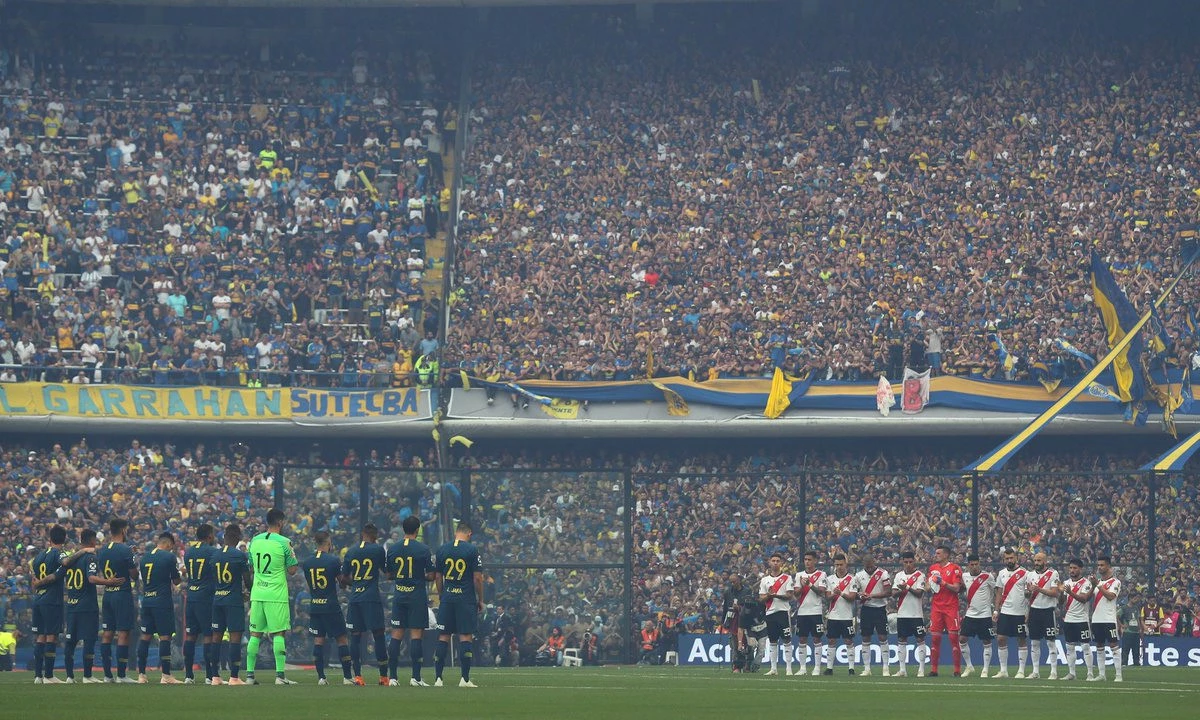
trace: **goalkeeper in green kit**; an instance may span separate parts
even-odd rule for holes
[[[286,656],[284,633],[290,628],[290,606],[288,588],[288,576],[296,573],[298,565],[290,540],[280,533],[286,518],[282,510],[272,509],[266,515],[267,531],[252,537],[248,550],[253,579],[250,597],[250,609],[249,628],[252,636],[247,645],[246,672],[247,685],[258,684],[255,678],[256,660],[263,635],[271,637],[276,669],[275,685],[293,685],[298,683],[286,678],[284,673]]]

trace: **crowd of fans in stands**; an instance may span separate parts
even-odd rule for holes
[[[442,135],[454,119],[429,102],[440,95],[432,57],[417,46],[372,53],[342,44],[343,53],[315,60],[294,48],[276,46],[263,58],[198,49],[191,52],[88,38],[68,50],[39,52],[35,61],[7,67],[0,91],[0,380],[236,385],[273,384],[339,386],[410,384],[414,361],[437,346],[425,328],[436,328],[441,306],[425,293],[426,242],[446,224],[450,197],[442,176]]]
[[[743,7],[725,14],[688,11],[646,35],[612,18],[531,40],[541,27],[507,28],[481,50],[473,80],[455,293],[447,349],[454,362],[515,378],[618,379],[644,377],[650,349],[656,375],[768,376],[774,366],[848,380],[899,377],[903,365],[998,379],[1030,378],[1030,365],[1040,360],[1062,375],[1082,374],[1075,358],[1052,343],[1059,338],[1094,356],[1107,348],[1090,296],[1087,262],[1092,249],[1104,255],[1138,308],[1177,271],[1180,239],[1194,231],[1197,180],[1187,161],[1197,150],[1195,53],[1164,42],[1146,51],[1090,36],[1079,17],[1009,33],[950,32],[938,24],[813,37],[785,21],[770,22]],[[1197,285],[1189,279],[1162,313],[1179,361],[1189,360],[1195,345],[1186,310]],[[1015,361],[1007,368],[989,335],[994,331]]]

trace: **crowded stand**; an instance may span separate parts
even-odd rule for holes
[[[0,567],[4,621],[25,633],[29,619],[27,564],[49,524],[62,524],[72,535],[116,515],[130,519],[136,548],[164,528],[190,540],[199,522],[258,524],[279,493],[300,557],[312,554],[314,532],[329,531],[338,553],[358,542],[361,474],[370,482],[369,520],[379,525],[381,542],[394,542],[402,519],[413,514],[424,522],[423,537],[435,544],[446,535],[441,528],[463,516],[461,483],[470,482],[470,510],[486,565],[485,649],[502,663],[535,664],[555,627],[573,647],[594,642],[593,662],[620,658],[628,629],[651,622],[665,631],[720,631],[721,595],[733,575],[757,577],[768,554],[779,550],[794,564],[805,549],[815,550],[824,565],[839,551],[856,561],[867,551],[894,568],[900,551],[946,543],[965,556],[971,541],[971,482],[980,482],[979,553],[997,559],[1002,548],[1016,548],[1023,558],[1043,550],[1060,564],[1073,555],[1112,554],[1120,577],[1134,589],[1128,605],[1135,608],[1147,595],[1149,480],[1144,474],[1096,474],[1095,466],[1136,464],[1125,454],[1044,452],[1015,460],[1011,472],[997,478],[965,479],[918,470],[936,459],[936,467],[961,466],[969,457],[921,448],[888,448],[866,462],[854,450],[832,447],[804,452],[734,448],[722,452],[633,448],[548,451],[524,446],[462,455],[451,470],[435,471],[432,448],[419,445],[322,448],[287,442],[256,449],[241,443],[190,444],[172,441],[76,441],[4,444],[0,531],[8,540]],[[1185,476],[1157,479],[1156,595],[1164,606],[1192,611],[1200,578],[1187,561],[1195,547],[1196,481]],[[624,585],[624,475],[632,472],[633,621],[626,625]],[[300,623],[288,637],[289,652],[305,658],[308,637]],[[298,624],[306,615],[307,590],[297,577],[292,598]],[[1034,483],[1045,489],[1036,493],[1014,491]],[[801,497],[807,523],[801,527]]]
[[[1195,231],[1195,98],[1200,96],[1193,60],[1165,43],[1153,57],[1071,41],[968,39],[839,46],[836,38],[773,43],[755,10],[661,11],[673,20],[645,37],[611,14],[526,40],[530,29],[503,25],[478,48],[472,70],[451,296],[440,302],[442,250],[453,204],[446,164],[457,121],[436,56],[419,45],[381,50],[331,38],[330,48],[172,49],[80,37],[65,50],[0,56],[0,380],[171,385],[381,387],[436,384],[430,361],[492,379],[623,380],[653,375],[763,377],[775,367],[846,381],[900,376],[904,366],[996,380],[1030,380],[1035,362],[1057,364],[1065,378],[1081,370],[1068,348],[1099,355],[1107,347],[1084,266],[1091,250],[1100,250],[1137,306],[1177,270],[1180,241]],[[993,478],[951,474],[983,452],[941,438],[751,446],[638,440],[559,447],[547,439],[437,450],[432,443],[393,444],[13,437],[0,444],[0,618],[29,646],[31,561],[56,523],[72,538],[122,516],[138,552],[162,530],[190,540],[201,523],[259,528],[268,509],[282,508],[299,558],[314,554],[314,533],[327,532],[338,555],[359,542],[364,517],[390,545],[413,516],[430,546],[452,539],[457,520],[470,518],[483,560],[485,594],[478,648],[488,664],[557,664],[575,646],[587,664],[617,661],[651,632],[646,660],[660,663],[676,632],[722,632],[722,595],[736,576],[756,581],[774,551],[793,569],[810,549],[824,568],[842,552],[856,569],[867,553],[892,570],[906,549],[925,557],[945,543],[960,562],[973,545],[989,567],[1010,547],[1025,561],[1042,551],[1060,568],[1070,557],[1112,556],[1131,618],[1151,599],[1194,618],[1200,486],[1193,477],[1121,472],[1150,458],[1144,446],[1113,450],[1097,440],[1047,441]],[[1160,314],[1180,365],[1197,349],[1190,278]],[[308,585],[293,577],[288,655],[309,658]]]
[[[171,51],[149,41],[116,43],[86,34],[60,50],[44,49],[10,60],[2,85],[0,204],[0,360],[5,380],[241,386],[296,385],[358,387],[414,384],[413,364],[436,348],[440,282],[427,282],[428,248],[444,227],[450,200],[443,178],[442,135],[454,116],[433,105],[442,98],[433,57],[418,44],[367,49],[331,27],[326,46],[272,44],[259,51],[182,46]]]
[[[1180,238],[1194,233],[1196,181],[1185,160],[1196,153],[1194,48],[1163,40],[1145,55],[1116,40],[1093,47],[1085,19],[1070,16],[1010,33],[943,34],[910,18],[876,34],[818,34],[744,9],[705,12],[691,7],[645,35],[617,19],[596,19],[527,41],[536,30],[515,26],[481,49],[473,78],[469,128],[447,360],[506,376],[593,380],[643,378],[651,348],[654,374],[707,378],[769,375],[773,367],[816,370],[820,379],[898,378],[904,366],[996,379],[1031,379],[1031,364],[1042,361],[1066,378],[1083,374],[1079,364],[1056,340],[1099,358],[1107,346],[1091,300],[1086,262],[1093,248],[1108,260],[1136,306],[1177,272]],[[1163,323],[1184,359],[1195,346],[1187,312],[1196,284],[1189,279],[1163,311]]]

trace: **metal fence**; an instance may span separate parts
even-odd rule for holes
[[[563,627],[571,647],[590,633],[597,635],[596,662],[628,662],[637,658],[634,636],[646,621],[676,630],[712,630],[720,624],[721,595],[732,573],[757,578],[769,553],[780,550],[794,567],[807,549],[817,553],[822,568],[839,552],[856,564],[864,552],[873,552],[882,567],[897,568],[901,551],[911,549],[928,561],[936,544],[950,544],[960,564],[972,552],[993,568],[1004,548],[1016,548],[1027,564],[1033,551],[1047,551],[1052,566],[1065,570],[1068,560],[1078,556],[1090,571],[1099,555],[1110,555],[1132,604],[1151,592],[1169,604],[1194,601],[1200,584],[1193,557],[1200,544],[1200,476],[1193,473],[1006,473],[984,477],[885,470],[710,473],[697,469],[647,473],[628,470],[436,469],[388,470],[368,467],[288,466],[275,482],[275,504],[287,511],[299,556],[312,552],[312,532],[327,529],[340,549],[357,542],[364,522],[377,524],[385,543],[401,537],[400,522],[411,514],[423,520],[423,539],[433,547],[451,537],[457,520],[471,520],[484,563],[486,604],[479,641],[481,658],[511,660],[507,646],[513,638],[527,663],[552,627]],[[0,587],[0,610],[5,622],[27,635],[31,612],[27,595],[11,582]],[[288,636],[289,655],[298,661],[309,657],[303,582],[297,575],[293,590],[295,631]],[[495,633],[500,606],[522,621],[515,637],[503,640]]]

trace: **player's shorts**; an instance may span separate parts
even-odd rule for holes
[[[186,604],[185,615],[185,634],[192,635],[200,635],[209,634],[213,615],[213,605],[209,603],[197,602],[189,600]]]
[[[926,633],[924,618],[897,618],[897,638],[906,640],[910,638],[913,638],[919,641],[925,637]]]
[[[140,629],[143,634],[166,636],[175,635],[176,625],[173,607],[143,606],[140,613]]]
[[[860,610],[860,634],[864,639],[870,636],[886,636],[888,633],[887,622],[887,613],[885,607],[864,606]]]
[[[1027,637],[1027,628],[1024,616],[1019,616],[1001,613],[998,617],[996,632],[998,636],[1007,637],[1014,637],[1023,639]]]
[[[324,637],[337,638],[347,635],[346,623],[340,608],[333,612],[329,612],[310,614],[308,624],[309,633],[315,637]]]
[[[961,627],[960,636],[963,638],[969,638],[974,637],[986,643],[995,638],[996,633],[991,616],[977,618],[969,617],[963,618]]]
[[[1052,640],[1057,637],[1058,633],[1055,617],[1054,608],[1031,608],[1028,617],[1028,631],[1030,639],[1043,639]]]
[[[106,593],[103,597],[101,626],[104,631],[111,632],[127,632],[133,630],[135,622],[135,614],[134,603],[131,595],[127,593]]]
[[[424,596],[406,597],[398,596],[393,599],[391,618],[391,628],[396,629],[425,629],[428,625],[428,601]]]
[[[773,643],[791,644],[791,627],[790,618],[787,612],[772,612],[765,615],[767,637]]]
[[[811,615],[798,615],[796,618],[796,629],[795,634],[799,637],[803,638],[812,637],[815,639],[821,639],[825,634],[826,629],[824,617],[818,613]]]
[[[82,642],[86,647],[97,639],[99,632],[99,612],[80,612],[66,614],[66,640]]]
[[[249,628],[251,632],[268,633],[280,633],[288,630],[291,624],[289,603],[277,601],[252,601],[250,607]]]
[[[1069,643],[1077,643],[1090,642],[1092,638],[1092,634],[1090,626],[1087,622],[1064,622],[1062,627],[1064,639]]]
[[[757,639],[764,639],[767,635],[767,624],[764,616],[756,614],[745,620],[744,626],[747,637]]]
[[[349,631],[357,633],[381,630],[385,627],[383,607],[382,602],[364,602],[360,603],[348,603],[346,611],[346,626]]]
[[[1114,623],[1092,623],[1091,628],[1092,636],[1097,644],[1114,644],[1119,642],[1120,637],[1117,625]]]
[[[931,609],[929,630],[934,633],[947,632],[952,633],[956,633],[960,632],[960,620],[957,609],[950,611],[935,609]]]
[[[246,615],[244,607],[240,605],[214,605],[210,626],[212,634],[222,635],[226,632],[235,633],[244,633],[246,629]]]
[[[831,640],[842,639],[852,639],[854,634],[853,620],[841,620],[829,619],[826,621],[827,635],[827,639]]]
[[[443,601],[438,609],[438,623],[443,634],[473,635],[477,628],[478,616],[476,608],[473,604],[460,602],[449,602]]]
[[[60,605],[34,605],[32,616],[32,632],[36,635],[57,635],[62,633],[64,621],[64,608]]]

